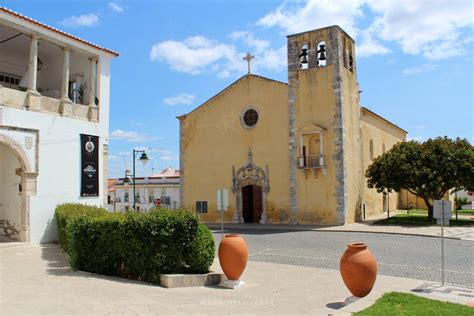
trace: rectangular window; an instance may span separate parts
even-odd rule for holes
[[[149,203],[154,203],[154,189],[150,188],[148,189]]]
[[[208,211],[208,205],[207,201],[196,201],[196,211],[199,213],[207,213]]]
[[[169,206],[171,204],[170,201],[170,197],[168,196],[162,196],[161,199],[161,204],[163,204]]]

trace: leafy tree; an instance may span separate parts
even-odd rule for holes
[[[458,138],[454,140],[444,137],[433,138],[422,143],[415,141],[401,142],[397,144],[384,154],[376,158],[368,168],[366,172],[369,188],[376,188],[377,192],[407,190],[423,199],[428,207],[428,221],[433,220],[433,211],[432,200],[440,199],[453,188],[472,190],[474,186],[474,147],[465,139]]]
[[[461,210],[463,205],[467,204],[468,203],[468,199],[465,197],[460,197],[455,199],[455,210]]]

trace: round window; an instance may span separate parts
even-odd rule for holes
[[[243,116],[243,121],[246,126],[250,128],[255,126],[257,124],[258,118],[258,112],[254,109],[249,109],[247,110],[246,110]]]

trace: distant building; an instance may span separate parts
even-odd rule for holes
[[[227,189],[229,206],[223,217],[226,222],[335,224],[350,223],[397,208],[398,194],[383,195],[366,186],[365,172],[372,160],[405,139],[407,132],[393,123],[359,104],[360,91],[357,76],[357,63],[354,40],[337,25],[288,36],[288,83],[282,82],[251,74],[249,64],[249,73],[236,81],[189,113],[178,117],[180,124],[181,201],[183,206],[196,209],[205,221],[214,222],[221,218],[216,206],[216,190]],[[249,63],[252,57],[249,53],[245,58]],[[265,57],[258,62],[265,63]]]
[[[158,174],[155,174],[150,177],[137,177],[135,185],[136,207],[137,211],[145,211],[159,205],[166,208],[175,209],[180,207],[179,198],[179,182],[180,176],[179,171],[170,167],[165,169]],[[109,183],[113,184],[113,188],[109,186],[109,192],[108,209],[111,211],[118,211],[122,212],[133,208],[133,180],[130,178],[121,178],[117,179],[109,179]]]
[[[32,241],[32,243],[49,242],[57,239],[54,216],[55,207],[60,203],[71,202],[104,205],[107,193],[107,165],[109,112],[110,63],[117,53],[0,6],[0,240]]]
[[[108,179],[108,185],[107,198],[107,202],[106,206],[109,211],[114,211],[116,207],[115,204],[116,199],[115,194],[115,184],[117,183],[117,179]]]

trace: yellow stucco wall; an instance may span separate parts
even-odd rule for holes
[[[362,140],[361,144],[363,168],[364,172],[364,202],[366,203],[365,216],[368,218],[383,213],[384,209],[383,200],[383,194],[378,192],[374,189],[367,188],[367,180],[365,177],[365,172],[372,160],[370,156],[370,143],[372,140],[373,146],[373,158],[375,158],[383,153],[383,148],[387,151],[399,142],[405,140],[406,132],[392,125],[363,107],[361,110],[361,130]],[[391,211],[398,208],[398,193],[393,192],[388,195],[386,209],[388,206]]]
[[[364,181],[363,183],[362,165],[360,157],[361,155],[361,143],[360,120],[359,89],[355,74],[348,69],[343,67],[342,71],[344,86],[343,84],[344,112],[344,158],[346,179],[347,199],[347,204],[346,223],[352,223],[357,220],[361,220],[361,212],[363,189]]]
[[[204,221],[211,222],[220,221],[220,216],[216,209],[216,189],[229,189],[229,208],[224,217],[226,222],[232,220],[236,207],[235,194],[231,192],[232,176],[232,165],[236,170],[247,162],[248,148],[252,148],[254,164],[264,169],[268,164],[270,190],[267,194],[267,210],[269,221],[274,223],[287,222],[289,217],[289,177],[287,88],[286,84],[251,75],[243,78],[183,118],[182,150],[183,200],[183,206],[195,209],[195,201],[208,201],[208,213],[200,215]],[[251,129],[247,129],[242,126],[240,117],[250,105],[257,110],[260,116],[257,125]]]
[[[298,222],[303,224],[310,223],[331,224],[335,222],[336,200],[335,196],[336,178],[336,166],[331,157],[334,151],[334,133],[333,129],[335,97],[332,88],[333,65],[321,68],[313,68],[298,72],[299,78],[299,84],[297,92],[296,117],[296,141],[298,145],[298,151],[297,155],[299,158],[301,151],[301,138],[302,130],[311,130],[311,125],[315,124],[325,129],[322,134],[323,142],[323,153],[325,157],[326,168],[325,175],[322,170],[310,170],[296,169],[297,218]],[[309,136],[303,136],[303,143],[309,152]]]

